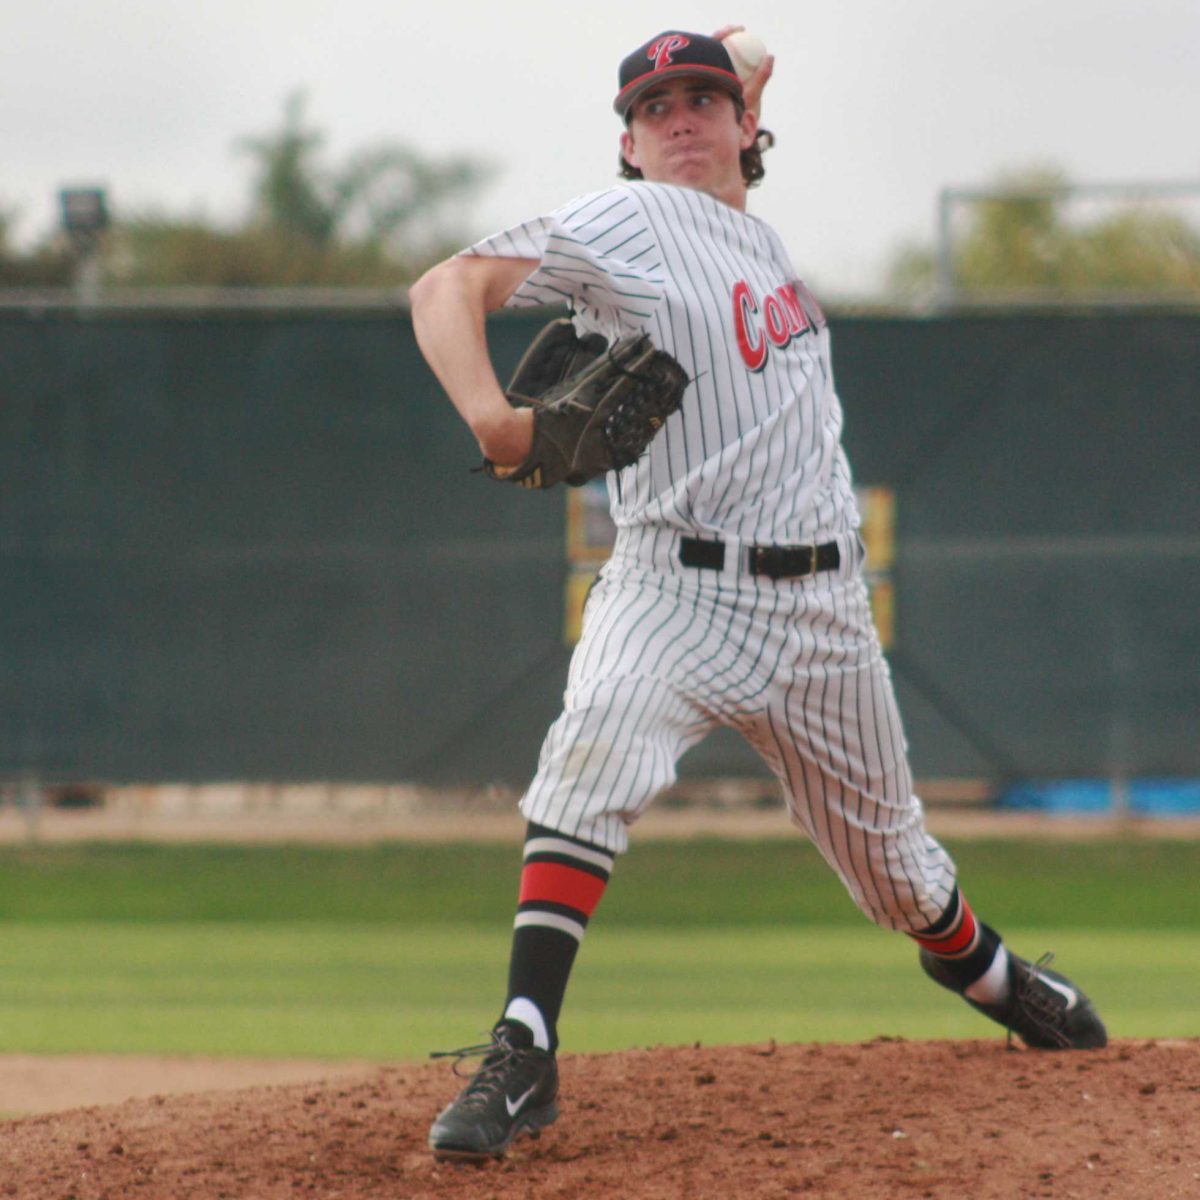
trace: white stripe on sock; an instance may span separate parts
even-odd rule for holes
[[[1000,942],[991,964],[983,974],[965,989],[965,995],[976,1003],[989,1004],[1000,1004],[1008,999],[1009,990],[1008,967],[1009,963],[1008,954],[1004,944]]]
[[[514,922],[514,929],[529,926],[541,926],[557,929],[568,934],[581,943],[586,928],[578,922],[559,914],[536,910],[518,912]]]
[[[535,1047],[544,1050],[549,1050],[550,1046],[547,1026],[540,1010],[531,1000],[525,997],[515,997],[509,1003],[504,1013],[504,1018],[520,1022],[532,1031]]]
[[[534,838],[525,843],[524,855],[526,858],[535,853],[551,853],[571,857],[600,867],[611,874],[615,858],[598,850],[593,850],[565,840],[549,838]]]

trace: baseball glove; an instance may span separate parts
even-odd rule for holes
[[[561,318],[545,326],[524,354],[506,390],[510,405],[534,408],[532,447],[524,463],[505,469],[485,459],[483,470],[491,477],[529,488],[548,488],[561,481],[576,487],[610,470],[622,468],[636,462],[668,417],[678,409],[689,380],[675,358],[655,348],[646,334],[628,335],[611,345],[597,333],[578,338],[569,318]]]

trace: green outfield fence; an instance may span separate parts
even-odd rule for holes
[[[543,731],[558,709],[569,652],[563,643],[564,498],[499,487],[474,473],[475,447],[421,361],[404,305],[373,297],[252,297],[114,298],[85,309],[54,297],[0,303],[0,776],[114,781],[319,780],[519,784],[531,771]],[[834,312],[831,321],[848,448],[859,483],[892,489],[896,506],[894,669],[918,775],[979,777],[1003,786],[1027,780],[1200,777],[1200,486],[1200,310],[1101,309],[901,314]],[[760,768],[736,738],[717,736],[685,760],[686,774],[746,775]],[[497,363],[507,371],[545,314],[505,315],[490,326]]]

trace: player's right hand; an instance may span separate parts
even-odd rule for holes
[[[768,52],[749,80],[743,83],[743,95],[746,108],[754,114],[756,118],[760,118],[763,92],[772,75],[775,61],[774,56]],[[722,41],[732,33],[745,31],[746,26],[739,24],[729,24],[721,27],[711,35],[715,40]]]
[[[743,84],[743,94],[747,110],[752,112],[756,118],[761,117],[762,94],[773,73],[775,60],[773,54],[767,53],[750,79]]]

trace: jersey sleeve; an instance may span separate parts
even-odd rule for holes
[[[566,303],[583,325],[611,334],[641,330],[664,299],[662,257],[652,228],[630,187],[619,187],[577,198],[549,215],[521,224],[487,238],[464,250],[463,255],[537,259],[540,265],[509,298],[507,306],[526,307]]]

